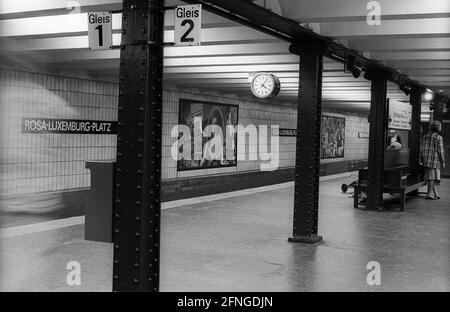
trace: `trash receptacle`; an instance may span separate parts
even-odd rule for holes
[[[111,162],[86,162],[85,167],[91,171],[91,185],[85,207],[85,240],[88,240],[104,242],[112,242],[113,198],[113,178],[115,163]]]

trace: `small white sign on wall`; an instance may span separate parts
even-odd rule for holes
[[[369,139],[369,132],[367,131],[361,131],[359,132],[358,133],[358,138],[363,139]]]
[[[401,102],[396,100],[390,99],[389,102],[389,107],[388,128],[390,129],[407,130],[411,130],[412,118],[412,106],[408,103]]]
[[[89,12],[88,15],[88,31],[89,45],[89,49],[94,50],[110,49],[113,48],[112,43],[112,16],[110,12]]]

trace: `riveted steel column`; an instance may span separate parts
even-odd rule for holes
[[[443,112],[444,98],[440,95],[435,95],[434,100],[433,98],[434,103],[433,116],[433,121],[438,121],[442,123],[443,119]]]
[[[421,133],[421,115],[422,99],[423,89],[415,85],[411,87],[410,102],[412,109],[412,120],[410,136],[409,146],[411,150],[410,159],[410,163],[412,166],[412,174],[419,174],[420,153]]]
[[[368,182],[367,201],[368,205],[367,209],[372,210],[381,209],[383,176],[386,132],[386,113],[387,73],[380,70],[370,70],[365,74],[364,78],[371,80],[371,103],[369,119],[370,124],[369,137],[368,173]]]
[[[449,122],[450,118],[450,105],[449,98],[442,95],[442,111],[443,109],[442,118],[442,130],[441,134],[443,138],[444,150],[446,163],[448,164],[450,157],[450,126]],[[446,165],[446,167],[442,169],[441,175],[445,178],[450,178],[450,169],[448,165]]]
[[[290,52],[300,56],[300,75],[299,84],[297,129],[294,206],[293,223],[293,236],[288,239],[288,241],[312,244],[322,241],[322,237],[317,235],[318,231],[319,182],[320,164],[320,152],[321,106],[323,59],[323,52],[325,47],[312,43],[291,44]]]
[[[161,165],[162,89],[163,51],[164,0],[130,0],[123,3],[119,98],[117,157],[116,172],[115,170],[114,245],[113,291],[159,291],[160,196]]]

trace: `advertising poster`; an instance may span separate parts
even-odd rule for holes
[[[189,159],[181,158],[177,163],[177,170],[180,171],[224,167],[237,165],[237,133],[230,131],[231,126],[235,129],[238,122],[238,106],[225,104],[220,104],[180,99],[179,106],[179,124],[187,126],[190,130],[191,142],[191,151]],[[212,147],[211,143],[214,136],[218,134],[207,135],[205,129],[211,125],[218,126],[221,130],[222,135],[223,149],[220,157],[210,157]]]
[[[345,118],[340,117],[328,116],[322,115],[322,127],[321,158],[324,159],[344,158],[345,136]]]

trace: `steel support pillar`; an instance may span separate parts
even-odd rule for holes
[[[450,157],[450,120],[449,99],[446,97],[442,96],[442,108],[443,112],[442,117],[442,130],[441,134],[443,138],[443,140],[445,156],[446,163],[448,164]],[[447,166],[441,170],[442,177],[449,178],[450,178],[450,169],[448,165],[445,165]]]
[[[322,242],[322,237],[318,235],[319,178],[320,168],[321,116],[322,73],[323,71],[323,52],[326,47],[312,43],[302,43],[300,44],[292,44],[290,48],[290,52],[300,56],[300,71],[298,103],[297,114],[297,130],[296,153],[294,210],[293,217],[293,235],[287,241],[311,244]]]
[[[114,239],[113,291],[146,291],[155,292],[159,290],[160,196],[161,166],[162,114],[163,33],[164,21],[164,0],[124,0],[122,19],[122,37],[120,63],[120,75],[118,116],[117,161],[115,173],[114,205]]]
[[[381,210],[382,198],[383,194],[382,192],[384,161],[384,156],[386,144],[386,129],[387,125],[386,120],[386,114],[387,76],[388,76],[386,72],[378,70],[369,70],[365,75],[366,79],[371,80],[371,103],[369,119],[370,126],[369,131],[369,144],[368,167],[368,173],[367,210]]]
[[[443,109],[444,103],[444,99],[443,97],[439,95],[435,95],[435,98],[433,99],[434,103],[433,116],[433,121],[438,121],[442,123],[443,119],[443,113],[444,115]]]
[[[419,172],[420,155],[421,133],[421,116],[422,100],[423,88],[413,85],[411,89],[410,99],[410,103],[412,107],[412,121],[410,134],[409,145],[411,151],[410,156],[410,163],[412,166],[412,174],[418,174]]]

